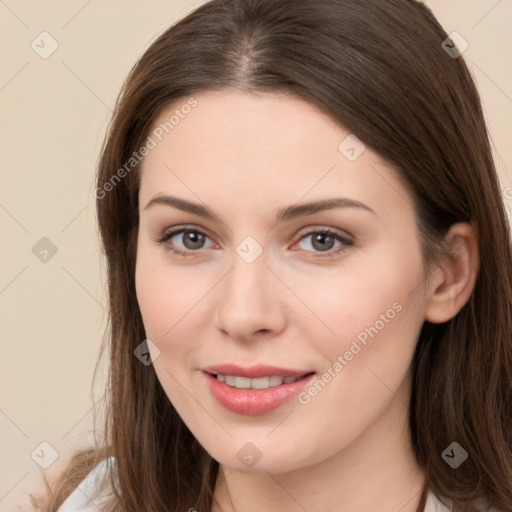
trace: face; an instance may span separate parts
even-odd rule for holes
[[[194,108],[182,108],[188,97],[169,108],[155,122],[150,135],[154,143],[142,164],[136,278],[137,296],[156,373],[170,401],[203,447],[222,465],[243,471],[280,472],[314,465],[346,449],[383,417],[397,395],[407,402],[411,360],[424,318],[423,266],[411,197],[401,183],[395,170],[330,117],[304,101],[288,96],[209,91],[194,96]],[[161,128],[177,110],[181,113],[166,132]],[[325,200],[335,200],[328,209]]]

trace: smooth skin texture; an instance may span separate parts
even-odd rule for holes
[[[425,279],[411,197],[387,162],[368,147],[352,162],[337,149],[350,132],[313,106],[293,96],[227,91],[206,91],[194,96],[199,104],[146,155],[141,171],[140,215],[135,286],[147,336],[161,351],[153,351],[154,369],[170,401],[201,444],[221,464],[212,511],[365,511],[414,512],[425,477],[413,458],[407,422],[412,358],[423,321],[446,322],[465,305],[473,289],[478,268],[478,237],[470,224],[456,223],[447,235],[456,242],[457,258],[448,258]],[[307,405],[293,399],[270,413],[249,417],[226,410],[210,394],[201,367],[229,362],[244,366],[264,364],[314,371],[321,376],[366,328],[372,327],[397,301],[402,307]],[[276,222],[276,211],[288,206],[342,196],[372,208],[340,207]],[[156,201],[147,207],[151,200],[168,194],[207,207],[216,214],[211,220]],[[249,235],[264,251],[250,264],[236,250]],[[250,441],[262,455],[257,463],[248,467],[236,455]],[[165,242],[157,242],[165,234],[184,227],[206,233],[177,234]],[[186,98],[164,111],[152,128],[167,120]],[[317,236],[322,229],[333,230],[349,243]],[[172,248],[190,253],[186,257],[171,252]]]

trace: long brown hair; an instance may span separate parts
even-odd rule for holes
[[[417,0],[213,0],[193,11],[158,37],[132,69],[119,96],[100,157],[96,191],[99,228],[108,268],[110,318],[108,342],[110,360],[104,447],[79,454],[70,465],[69,478],[64,476],[46,510],[54,512],[82,477],[107,454],[115,455],[120,494],[116,493],[108,509],[126,512],[210,511],[219,467],[185,426],[160,385],[152,366],[144,366],[133,354],[145,335],[134,284],[138,214],[139,164],[125,165],[146,142],[152,123],[171,103],[184,102],[201,91],[238,89],[244,91],[289,93],[319,107],[394,165],[412,194],[426,266],[438,262],[444,236],[454,222],[471,222],[479,232],[480,269],[472,297],[452,320],[441,324],[423,323],[413,361],[413,383],[409,423],[414,452],[427,482],[417,511],[423,510],[427,491],[453,500],[454,510],[473,510],[478,498],[504,512],[512,512],[512,240],[478,93],[463,58],[450,54],[442,44],[448,36],[429,9]],[[448,465],[441,454],[454,441],[470,454],[456,470]]]

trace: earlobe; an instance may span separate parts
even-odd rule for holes
[[[476,283],[480,262],[477,230],[470,223],[457,223],[452,225],[446,236],[446,240],[450,248],[449,253],[443,256],[442,267],[436,269],[437,279],[432,279],[425,309],[425,319],[432,323],[443,323],[454,317],[463,307],[469,299]]]

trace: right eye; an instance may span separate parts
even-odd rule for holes
[[[180,229],[169,231],[164,234],[156,241],[161,244],[164,245],[165,249],[177,255],[187,257],[194,256],[197,251],[203,248],[205,239],[209,238],[207,234],[199,229],[191,228],[180,228]],[[171,240],[176,237],[178,242],[181,238],[181,242],[183,249],[176,248],[176,242]]]

